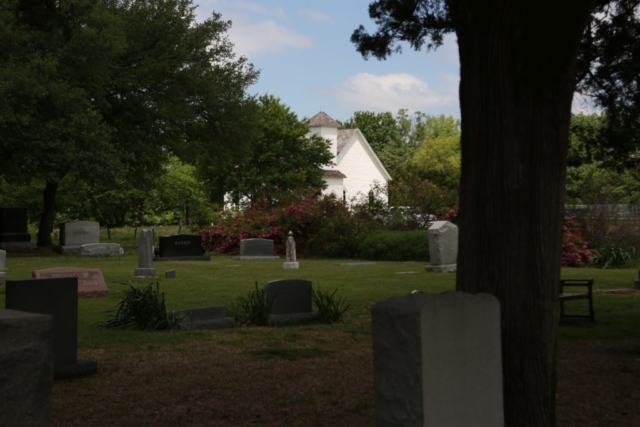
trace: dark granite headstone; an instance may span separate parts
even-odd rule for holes
[[[36,247],[30,241],[30,237],[28,230],[27,210],[24,208],[18,208],[0,207],[0,247],[6,250],[19,249],[32,249]]]
[[[159,237],[159,249],[158,256],[153,260],[158,261],[169,261],[192,260],[210,260],[210,256],[204,255],[204,251],[202,245],[202,238],[198,235],[178,234],[180,235],[163,236]]]
[[[267,282],[264,287],[264,293],[265,303],[269,298],[274,298],[271,310],[271,314],[278,315],[300,313],[308,313],[312,311],[312,282],[308,280],[296,279],[281,279]]]
[[[243,239],[240,243],[240,251],[239,255],[234,257],[234,259],[245,260],[260,260],[279,259],[279,257],[274,255],[274,241],[270,239],[265,239],[253,238],[251,239]]]
[[[60,379],[94,374],[97,370],[97,364],[93,361],[81,361],[77,360],[78,322],[78,277],[69,277],[67,278],[16,280],[7,280],[6,285],[6,300],[5,304],[7,309],[50,315],[53,317],[53,336],[54,379]]]

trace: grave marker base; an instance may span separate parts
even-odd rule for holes
[[[299,269],[299,263],[297,262],[284,262],[283,264],[283,268],[286,269]]]
[[[456,272],[457,270],[457,264],[449,264],[445,265],[429,265],[425,267],[425,270],[428,271],[438,272],[445,273]]]
[[[89,376],[97,373],[97,362],[89,360],[77,360],[77,363],[60,366],[54,366],[53,380],[62,380]]]
[[[154,256],[153,261],[210,261],[211,257],[208,255],[203,255],[199,256],[188,256],[166,257],[155,257]]]
[[[234,256],[233,259],[238,260],[278,260],[281,258],[278,256],[242,256],[238,255],[240,256]]]

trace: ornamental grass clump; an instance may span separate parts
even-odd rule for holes
[[[267,326],[269,322],[269,318],[273,304],[275,300],[275,295],[269,294],[265,300],[263,289],[259,289],[256,281],[255,284],[255,289],[251,291],[245,296],[238,297],[235,302],[231,303],[229,307],[229,313],[231,317],[235,317],[237,321],[240,325],[246,325]]]
[[[317,290],[312,289],[312,296],[313,302],[317,309],[320,315],[319,322],[322,323],[332,323],[341,321],[344,314],[350,307],[350,304],[346,304],[346,298],[338,298],[336,295],[338,289],[334,289],[332,292],[322,289],[318,285]]]
[[[180,319],[173,318],[167,313],[164,293],[160,293],[159,288],[159,282],[155,282],[155,290],[152,282],[145,287],[137,288],[129,284],[124,284],[130,287],[124,293],[122,299],[117,305],[117,309],[107,312],[107,320],[98,324],[100,326],[104,328],[130,328],[146,330],[174,330],[179,328]]]

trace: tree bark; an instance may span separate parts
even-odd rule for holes
[[[457,290],[474,293],[485,292],[495,295],[501,303],[501,314],[505,425],[511,427],[551,427],[555,425],[556,353],[562,224],[567,151],[572,99],[575,85],[575,66],[578,44],[593,6],[593,1],[571,0],[564,2],[521,2],[506,0],[447,0],[458,38],[461,69],[460,92],[462,137],[461,141],[462,159],[460,197]]]
[[[37,247],[48,247],[52,245],[52,240],[51,235],[53,230],[55,215],[55,200],[58,188],[58,181],[47,181],[43,193],[43,211],[40,222],[37,239]]]

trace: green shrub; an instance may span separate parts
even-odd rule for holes
[[[621,246],[614,244],[610,244],[603,246],[596,250],[592,250],[594,256],[593,258],[594,264],[604,269],[611,268],[619,268],[625,266],[635,255],[635,247],[629,247]]]
[[[159,293],[159,282],[155,282],[156,288],[153,288],[153,282],[142,288],[137,288],[131,285],[126,285],[130,288],[125,291],[122,299],[117,305],[116,309],[108,312],[106,321],[97,324],[104,328],[133,328],[147,330],[174,330],[179,328],[180,319],[175,319],[169,316],[166,309],[164,293]]]
[[[332,323],[340,321],[345,313],[350,307],[350,305],[346,303],[346,299],[336,297],[337,289],[336,289],[331,292],[322,289],[318,286],[317,291],[312,288],[312,298],[314,303],[320,314],[320,323]]]
[[[361,243],[359,247],[359,257],[364,259],[375,260],[400,261],[429,261],[428,234],[427,230],[400,231],[377,230],[367,235]]]
[[[231,303],[229,307],[229,315],[236,318],[239,324],[246,325],[267,326],[272,306],[275,299],[275,295],[269,295],[265,302],[263,290],[259,289],[256,281],[255,283],[255,290],[250,291],[247,295],[238,297],[235,302]]]

